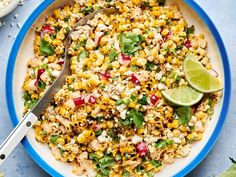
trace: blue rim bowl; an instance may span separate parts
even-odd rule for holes
[[[209,17],[203,10],[195,1],[191,0],[184,0],[184,2],[196,12],[209,29],[213,36],[219,50],[221,57],[223,65],[224,76],[227,80],[224,84],[224,94],[222,106],[218,121],[216,126],[213,132],[208,141],[199,154],[184,168],[176,174],[175,173],[174,177],[180,177],[184,176],[194,169],[206,156],[210,151],[214,145],[220,133],[227,116],[228,111],[230,103],[231,95],[231,76],[230,63],[228,58],[227,53],[220,35],[218,31],[213,23]],[[18,51],[21,44],[23,40],[25,35],[38,16],[51,4],[56,0],[45,0],[37,7],[26,21],[19,32],[12,49],[10,55],[7,67],[6,80],[6,85],[5,89],[7,101],[7,105],[10,117],[13,124],[15,127],[18,123],[18,121],[15,109],[14,101],[13,96],[13,76],[15,63]],[[38,165],[42,168],[49,174],[56,177],[62,177],[62,175],[58,173],[55,169],[51,168],[40,156],[34,149],[26,138],[22,139],[22,143],[27,152]]]

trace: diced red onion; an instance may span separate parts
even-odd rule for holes
[[[44,25],[42,28],[43,33],[50,34],[54,33],[54,27],[53,27],[50,25]]]
[[[86,103],[85,102],[85,101],[83,97],[77,97],[79,98],[75,98],[73,99],[75,106],[80,106]]]
[[[192,47],[191,41],[190,40],[186,40],[184,44],[185,47],[189,49],[191,47]]]
[[[63,59],[59,59],[57,63],[57,64],[62,65],[64,64],[64,60]]]
[[[111,77],[109,73],[105,72],[107,73],[103,73],[99,72],[99,74],[103,79],[107,80]]]
[[[157,101],[158,103],[159,98],[154,94],[152,96],[151,94],[150,100],[153,105],[156,105]]]
[[[126,56],[126,55],[122,53],[121,56],[123,61],[128,61],[126,60],[130,61],[131,59],[131,57],[130,56]]]
[[[130,81],[135,85],[140,85],[140,82],[137,77],[133,74],[132,73]]]
[[[96,97],[92,96],[90,96],[88,102],[92,104],[95,104],[96,102]]]
[[[138,143],[136,149],[137,147],[137,151],[141,157],[146,156],[148,152],[148,148],[145,142],[140,142]]]

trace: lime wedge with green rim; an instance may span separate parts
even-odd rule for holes
[[[184,62],[184,70],[186,77],[187,80],[190,85],[197,90],[203,93],[209,93],[218,91],[222,90],[222,87],[220,82],[219,79],[218,79],[210,74],[206,68],[204,68],[204,67],[192,53],[189,53],[185,59]]]
[[[173,89],[169,89],[161,92],[164,97],[170,104],[178,106],[191,106],[197,103],[202,99],[203,95],[203,93],[201,93],[189,86],[181,86]]]

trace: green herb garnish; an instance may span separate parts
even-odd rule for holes
[[[42,38],[40,45],[40,51],[42,55],[46,56],[50,56],[54,54],[55,52],[55,47],[53,46],[47,41],[43,39]]]
[[[127,32],[127,33],[121,35],[120,38],[120,44],[122,52],[126,55],[133,55],[136,51],[140,49],[141,47],[140,45],[143,40],[143,36],[135,34],[131,32]]]
[[[191,107],[179,107],[175,109],[176,114],[181,125],[186,126],[189,122],[191,119],[192,115],[192,111]]]
[[[57,141],[58,138],[60,138],[60,135],[51,135],[50,138],[50,142],[54,144],[58,144]]]
[[[81,52],[80,53],[77,57],[77,59],[79,62],[82,58],[83,59],[87,58],[88,54],[87,51],[84,50]]]

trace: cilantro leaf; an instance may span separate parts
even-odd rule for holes
[[[38,100],[32,100],[28,102],[27,105],[28,108],[31,109],[37,104]]]
[[[117,55],[114,49],[111,49],[110,54],[109,52],[109,56],[110,62],[111,62],[115,61],[115,59]]]
[[[146,70],[151,71],[154,69],[155,64],[152,62],[148,61],[145,66],[146,66]]]
[[[57,139],[60,138],[60,135],[51,135],[50,138],[50,142],[54,143],[52,144],[57,144]]]
[[[125,177],[129,177],[130,175],[130,173],[126,170],[124,169],[122,173],[122,176]]]
[[[155,145],[156,148],[160,149],[165,148],[169,145],[173,145],[174,141],[173,143],[173,140],[168,139],[166,140],[162,140],[158,141]]]
[[[151,164],[157,168],[158,167],[162,166],[162,165],[161,161],[158,161],[153,159],[153,160],[150,161]]]
[[[42,90],[46,88],[46,84],[41,80],[39,80],[37,84],[37,87]]]
[[[134,109],[132,109],[129,113],[129,117],[130,117],[132,121],[133,119],[133,121],[138,128],[141,128],[143,124],[144,120],[143,114]]]
[[[42,38],[40,45],[40,51],[42,55],[46,56],[50,56],[54,54],[55,52],[55,47],[53,46],[47,41],[43,39]]]
[[[188,27],[186,30],[187,35],[192,34],[195,32],[195,28],[193,24],[192,26]]]
[[[92,6],[87,6],[83,8],[83,10],[82,8],[80,12],[85,13],[83,14],[87,15],[93,12],[94,10]]]
[[[143,36],[135,34],[131,32],[127,32],[127,33],[121,35],[120,38],[120,44],[122,52],[126,55],[131,55],[135,53],[135,52],[141,48],[140,45],[143,40]]]
[[[88,53],[84,50],[81,52],[80,53],[77,57],[77,60],[80,61],[80,59],[84,59],[87,58]]]
[[[157,0],[159,6],[164,6],[165,2],[165,0]]]
[[[192,116],[192,111],[191,107],[184,106],[186,107],[179,107],[175,109],[175,111],[177,115],[179,121],[181,125],[186,126],[189,122]]]
[[[113,157],[110,155],[105,155],[105,156],[100,159],[99,158],[98,164],[100,168],[100,169],[104,169],[104,168],[113,166],[115,163]]]
[[[148,103],[148,97],[146,95],[142,95],[144,96],[139,100],[138,101],[139,104],[143,105],[147,105]]]

